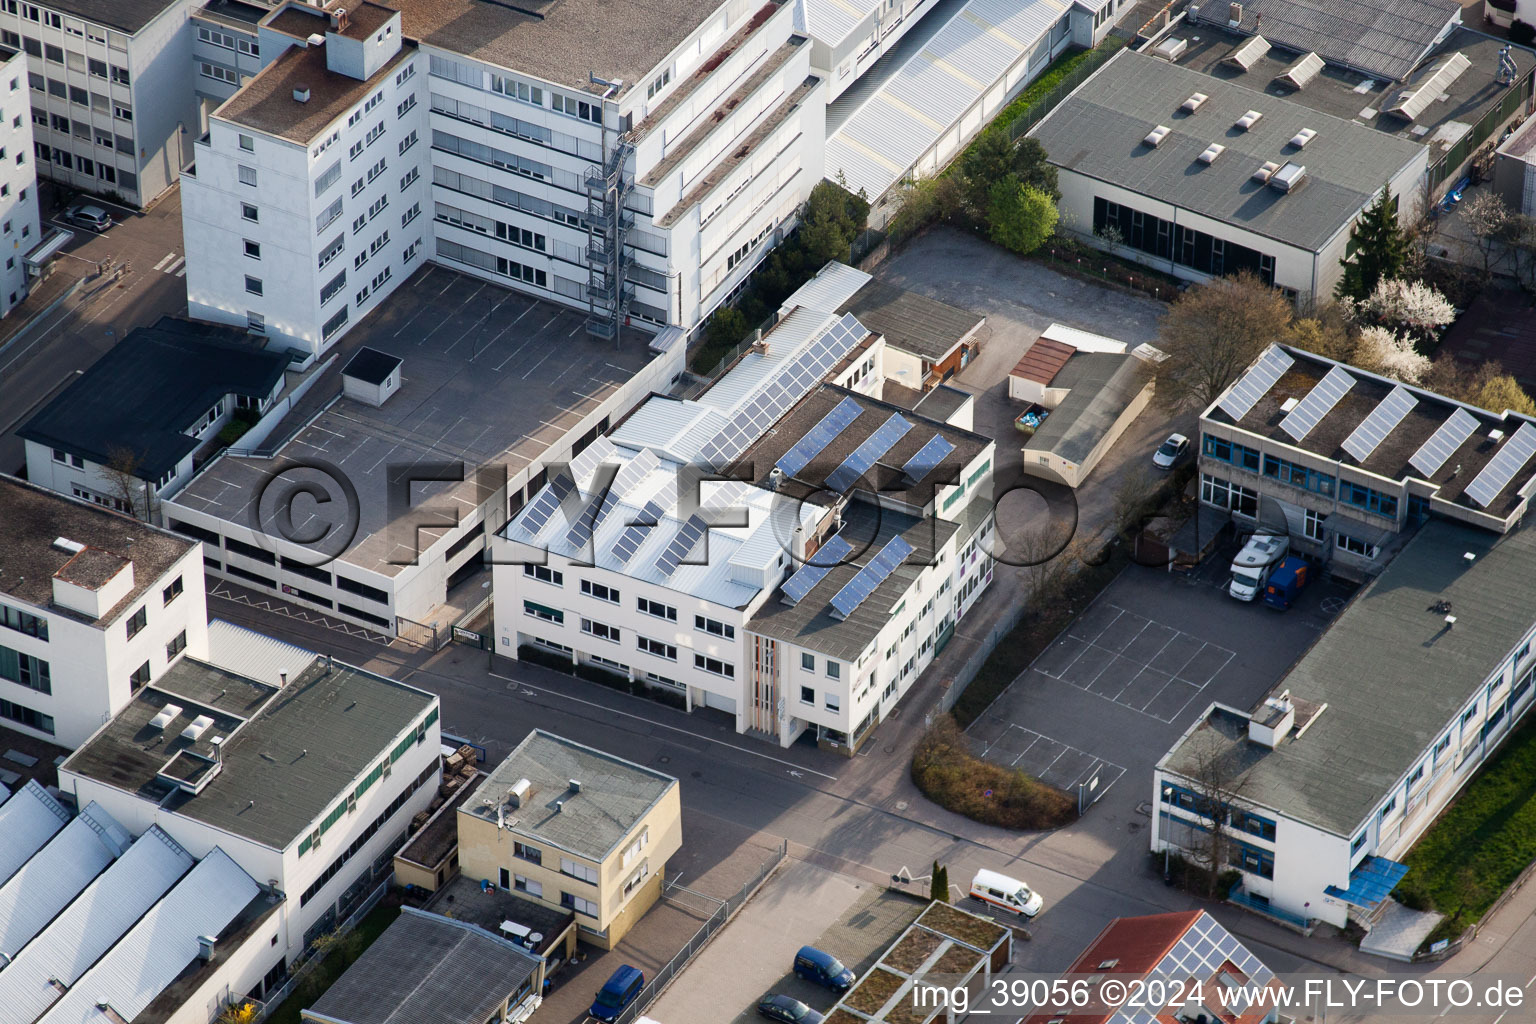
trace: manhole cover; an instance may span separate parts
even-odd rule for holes
[[[908,807],[908,801],[898,801],[896,805],[896,809],[900,811],[905,811]]]
[[[665,763],[670,763],[670,756],[666,755],[660,755],[658,759],[660,763],[667,764]]]
[[[886,745],[883,749],[884,753],[893,753],[896,749],[894,744],[890,745]]]

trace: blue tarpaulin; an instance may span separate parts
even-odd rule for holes
[[[1330,886],[1325,890],[1328,895],[1353,905],[1368,908],[1375,907],[1385,900],[1409,870],[1406,865],[1377,856],[1368,856],[1351,872],[1348,890],[1342,890],[1335,886]]]

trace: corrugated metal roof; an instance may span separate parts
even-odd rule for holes
[[[282,672],[287,672],[290,678],[296,678],[316,657],[315,653],[219,619],[209,621],[207,662],[223,669],[274,685],[279,685]]]
[[[1071,327],[1058,323],[1052,323],[1041,333],[1040,338],[1064,343],[1081,352],[1123,353],[1128,349],[1125,342]]]
[[[0,1005],[6,1008],[10,1020],[33,1021],[61,995],[48,981],[53,977],[70,987],[193,865],[193,858],[158,827],[153,826],[17,955],[13,962],[0,972]]]
[[[0,953],[12,959],[113,860],[128,848],[132,838],[102,807],[93,802],[57,835],[0,889]]]
[[[747,352],[736,365],[698,398],[699,404],[711,407],[729,415],[736,411],[775,377],[780,370],[811,342],[828,331],[839,319],[831,311],[811,308],[799,308],[785,316],[762,338],[767,350],[760,352]],[[793,295],[787,304],[797,302]]]
[[[1075,348],[1067,344],[1042,337],[1036,340],[1024,354],[1011,372],[1011,376],[1019,377],[1048,386],[1075,353]]]
[[[813,38],[834,48],[880,6],[880,0],[804,0],[797,12],[797,20],[800,28]]]
[[[1261,25],[1265,36],[1275,44],[1301,52],[1314,51],[1330,63],[1340,64],[1392,82],[1407,76],[1446,29],[1458,21],[1461,12],[1455,0],[1245,0],[1242,29]],[[1223,23],[1228,19],[1229,6],[1212,2],[1202,20]]]
[[[0,884],[8,880],[69,821],[70,814],[34,779],[29,781],[0,807]]]
[[[853,296],[873,279],[871,275],[846,264],[832,261],[822,268],[817,274],[798,289],[780,308],[780,314],[786,314],[796,306],[831,312],[843,311]]]
[[[216,847],[158,903],[42,1017],[40,1024],[101,1024],[98,1004],[106,1001],[121,1018],[132,1021],[199,955],[199,935],[218,935],[260,892],[259,886],[222,850]]]
[[[897,181],[948,131],[984,92],[992,88],[1018,60],[1042,41],[1071,5],[1063,0],[971,0],[844,122],[826,144],[825,174],[834,181],[841,171],[853,192],[862,188],[872,198],[881,195]]]

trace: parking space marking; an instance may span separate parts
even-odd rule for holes
[[[1005,761],[1012,767],[1020,769],[1030,776],[1064,791],[1074,792],[1077,786],[1086,785],[1097,776],[1101,780],[1094,791],[1097,799],[1125,774],[1126,770],[1123,766],[1020,725],[1008,723],[1006,729],[995,741],[984,744],[978,754],[984,758],[992,755],[994,761]]]

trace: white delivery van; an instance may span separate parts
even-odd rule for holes
[[[1264,535],[1254,534],[1239,552],[1231,564],[1230,596],[1242,601],[1253,601],[1262,593],[1270,575],[1289,552],[1289,537],[1285,535]]]
[[[1021,881],[990,870],[983,869],[976,872],[969,894],[974,898],[997,907],[1028,917],[1034,917],[1042,908],[1043,900],[1040,894]]]

